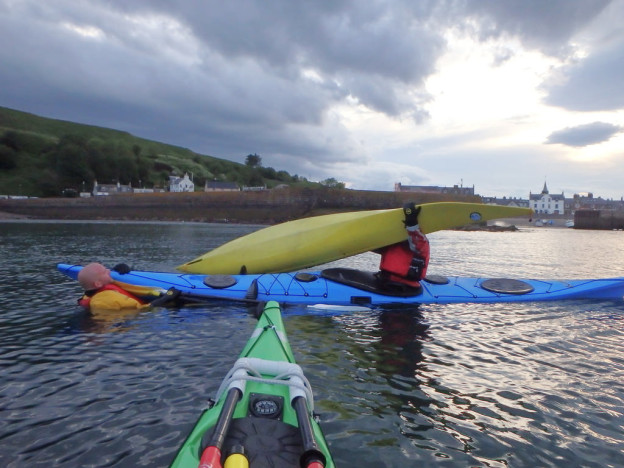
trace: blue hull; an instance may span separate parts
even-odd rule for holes
[[[572,299],[624,300],[624,277],[614,278],[561,281],[535,280],[530,279],[516,280],[460,277],[448,277],[445,284],[435,284],[442,281],[422,281],[422,291],[416,294],[397,295],[373,289],[367,290],[322,277],[321,272],[223,276],[137,271],[122,275],[112,271],[112,278],[121,286],[150,300],[172,288],[181,292],[183,298],[200,300],[221,299],[238,301],[242,300],[275,301],[285,304],[314,304],[379,306],[387,304],[418,304],[487,303],[549,301]],[[68,264],[58,264],[59,271],[75,280],[82,266]]]

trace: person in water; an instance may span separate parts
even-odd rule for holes
[[[418,216],[422,207],[417,207],[412,203],[406,203],[403,208],[405,218],[404,223],[409,238],[405,241],[377,250],[381,254],[380,271],[376,274],[383,287],[393,289],[420,288],[420,282],[426,275],[430,254],[430,248],[428,239],[420,230],[418,222]]]
[[[78,281],[85,291],[84,296],[77,302],[82,306],[87,308],[104,310],[139,309],[147,307],[143,301],[129,292],[114,284],[110,274],[110,270],[100,263],[90,263],[80,270],[78,274]],[[130,268],[124,264],[118,264],[112,269],[119,273],[124,274],[129,272]]]

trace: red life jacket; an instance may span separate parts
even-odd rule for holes
[[[425,277],[429,261],[430,251],[430,247],[427,237],[419,230],[417,226],[407,228],[408,237],[408,241],[402,242],[385,247],[381,251],[381,255],[380,270],[386,274],[389,280],[413,286],[419,286],[419,281]]]
[[[131,293],[116,285],[111,283],[104,286],[98,289],[85,292],[85,294],[82,298],[78,300],[78,304],[83,307],[88,308],[90,307],[91,298],[100,292],[107,290],[115,291],[133,299],[137,300],[141,305],[146,303]]]
[[[384,248],[382,254],[380,265],[381,270],[392,274],[404,277],[407,275],[411,261],[415,254],[411,251],[407,242],[401,242]]]

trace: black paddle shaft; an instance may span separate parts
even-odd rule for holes
[[[325,467],[326,459],[319,446],[315,438],[311,424],[308,416],[307,405],[304,397],[298,396],[293,400],[292,405],[295,410],[302,438],[304,451],[300,458],[300,467],[307,467],[314,462],[319,462]]]
[[[217,447],[220,451],[226,437],[236,405],[241,397],[241,391],[237,388],[231,388],[228,393],[214,430],[213,434],[210,441],[209,446]]]

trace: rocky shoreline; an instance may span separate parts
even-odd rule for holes
[[[0,221],[3,220],[13,220],[26,219],[30,219],[30,217],[26,215],[19,214],[0,211]]]

